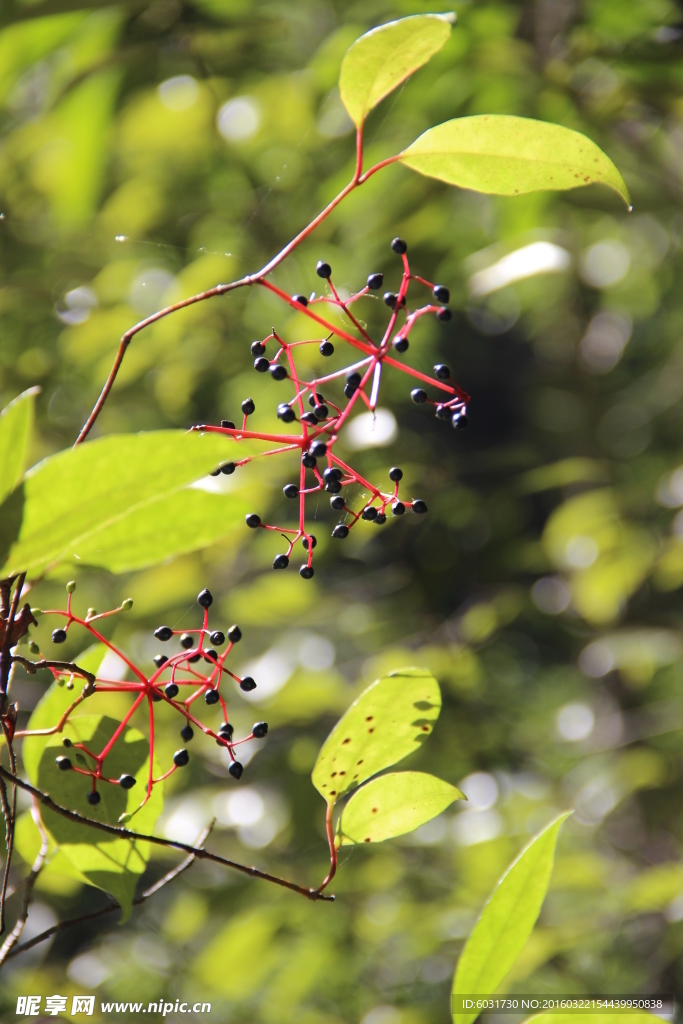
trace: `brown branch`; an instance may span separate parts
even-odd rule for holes
[[[119,370],[128,346],[133,337],[146,327],[179,310],[210,298],[222,295],[241,287],[255,283],[254,279],[248,277],[226,284],[221,284],[189,298],[182,300],[155,313],[133,326],[122,336],[114,362],[96,404],[74,443],[74,448],[84,441],[90,432],[111,390]]]
[[[13,844],[13,820],[12,811],[4,779],[0,778],[0,799],[5,825],[6,849],[7,854],[4,866],[2,884],[0,892],[0,935],[4,933],[5,927],[5,905],[7,897],[7,891],[11,858],[10,854]]]
[[[9,613],[4,621],[5,628],[0,655],[0,715],[4,715],[6,710],[9,675],[12,661],[10,655],[10,648],[12,644],[13,628],[21,592],[24,584],[26,572],[20,574],[16,577],[15,588]]]
[[[189,854],[193,854],[197,859],[206,860],[217,863],[253,877],[268,881],[291,890],[312,900],[333,901],[335,897],[322,894],[318,889],[307,888],[290,881],[263,871],[253,866],[248,866],[181,842],[147,834],[138,833],[91,819],[61,806],[49,796],[5,769],[0,764],[0,775],[20,788],[29,793],[44,806],[75,823],[92,827],[116,837],[137,841],[146,842],[166,848],[177,849]]]
[[[61,931],[78,924],[104,916],[121,908],[119,902],[114,902],[99,909],[58,923],[45,930],[24,943],[8,951],[4,958],[0,949],[0,966],[5,959],[9,959],[41,943]],[[133,901],[132,906],[139,906],[189,868],[195,862],[196,856],[193,852]],[[201,847],[210,834],[215,823],[215,818],[200,834],[196,842],[197,847]]]
[[[39,669],[57,669],[71,672],[72,674],[81,676],[94,688],[96,681],[96,676],[92,673],[79,667],[76,663],[63,661],[48,660],[42,659],[39,661],[35,662],[18,655],[12,655],[12,661],[21,664],[30,674],[34,674]]]
[[[28,913],[35,883],[43,867],[49,848],[49,837],[42,824],[36,805],[34,803],[34,820],[40,832],[41,838],[41,845],[24,885],[24,892],[20,914],[13,928],[0,949],[0,967],[16,945],[24,929],[28,917]]]

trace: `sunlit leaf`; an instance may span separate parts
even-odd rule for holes
[[[34,414],[34,399],[40,388],[31,388],[14,399],[0,414],[0,502],[12,490],[21,477],[27,445]]]
[[[161,497],[133,510],[77,545],[74,550],[75,556],[85,564],[100,566],[117,573],[139,569],[159,563],[170,557],[204,548],[223,538],[236,528],[243,530],[245,514],[251,510],[251,504],[239,493],[218,494],[210,493],[190,487]]]
[[[490,994],[494,993],[511,968],[524,947],[535,925],[550,882],[559,828],[572,811],[559,816],[530,842],[512,863],[498,883],[485,906],[465,946],[458,962],[453,985],[453,996]],[[470,1024],[478,1015],[478,1011],[453,1012],[455,1024]]]
[[[149,507],[158,536],[151,538],[154,558],[168,557],[173,551],[161,556],[163,529],[175,530],[173,505],[151,507],[161,499],[177,493],[234,455],[238,444],[215,434],[185,433],[181,431],[160,431],[133,435],[115,435],[92,441],[49,457],[30,470],[22,482],[0,507],[0,547],[6,571],[23,570],[77,556],[81,545],[87,551],[96,550],[99,535],[106,544],[108,531],[115,531],[124,519]],[[246,454],[245,442],[239,442],[239,452]]]
[[[456,799],[466,799],[459,790],[435,776],[418,772],[400,772],[385,775],[373,780],[352,796],[343,811],[339,827],[341,845],[359,843],[380,842],[412,831],[441,813]]]
[[[97,785],[102,799],[93,807],[85,799],[90,789],[90,779],[73,771],[61,772],[56,763],[56,756],[68,755],[74,765],[85,768],[94,766],[92,759],[74,747],[64,748],[63,739],[85,744],[90,749],[101,750],[120,724],[115,719],[93,714],[71,715],[61,733],[45,737],[26,737],[23,744],[24,760],[29,780],[58,803],[87,817],[117,825],[120,815],[137,811],[133,819],[134,827],[141,832],[152,831],[163,806],[162,784],[155,785],[151,797],[142,809],[137,810],[144,796],[149,766],[149,747],[147,739],[137,730],[128,726],[105,760],[105,774],[111,779],[125,773],[135,776],[137,784],[129,790],[104,782]],[[129,914],[138,878],[145,869],[150,853],[148,844],[110,838],[89,826],[79,825],[44,807],[41,812],[45,828],[66,858],[87,882],[112,894],[122,906],[124,921]],[[54,694],[48,692],[37,720],[40,724],[50,711],[56,710]],[[41,727],[32,718],[28,728]],[[155,764],[155,776],[161,773]]]
[[[369,111],[443,47],[450,35],[454,16],[433,14],[411,16],[385,24],[364,34],[348,50],[342,62],[339,83],[341,98],[350,116],[358,128],[362,125]]]
[[[596,183],[608,185],[630,205],[628,189],[615,165],[590,139],[580,133],[556,124],[508,115],[477,115],[450,120],[426,131],[400,155],[401,162],[420,173],[460,187],[485,193],[513,195],[546,190],[564,190]]]
[[[329,803],[333,803],[372,776],[396,763],[417,749],[430,734],[441,710],[441,696],[438,684],[430,672],[422,669],[410,668],[393,673],[378,680],[362,693],[337,724],[321,749],[312,774],[313,785]]]
[[[256,910],[248,910],[231,918],[218,933],[213,937],[195,960],[193,971],[202,984],[233,1000],[243,999],[257,992],[265,979],[277,964],[280,951],[273,939],[281,920],[281,914],[274,908],[261,907]],[[230,970],[215,970],[215,964],[230,961]]]

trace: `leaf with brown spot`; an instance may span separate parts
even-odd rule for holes
[[[339,826],[340,845],[349,845],[361,842],[380,842],[412,831],[440,814],[456,799],[466,799],[460,791],[446,782],[429,774],[417,772],[400,772],[385,775],[373,780],[353,795],[344,808]]]
[[[441,710],[441,696],[437,681],[427,670],[408,667],[377,680],[360,695],[337,724],[322,747],[312,773],[313,784],[327,801],[333,803],[377,773],[386,769],[420,748],[425,738],[424,727],[430,732]],[[350,776],[339,789],[331,789],[335,780],[344,772]],[[375,721],[370,730],[367,725],[368,717]]]

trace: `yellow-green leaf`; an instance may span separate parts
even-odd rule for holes
[[[358,128],[362,125],[369,111],[442,48],[449,38],[454,15],[425,14],[407,17],[378,27],[366,33],[353,43],[342,61],[339,83],[341,98],[350,116]]]
[[[340,821],[339,832],[342,845],[383,841],[412,831],[443,812],[454,800],[466,798],[459,790],[442,780],[429,774],[417,772],[399,772],[385,775],[373,780],[353,795],[345,807]]]
[[[618,193],[628,206],[630,202],[628,190],[617,168],[595,143],[580,133],[556,124],[509,115],[477,115],[450,120],[426,131],[410,146],[400,154],[400,160],[407,166],[423,174],[463,188],[491,194],[514,195],[543,190],[566,190],[594,183],[603,183]]]
[[[396,763],[417,749],[430,734],[441,709],[441,696],[438,684],[430,672],[422,669],[409,668],[395,672],[376,681],[360,695],[337,724],[323,745],[313,770],[312,779],[314,786],[329,803],[333,803],[374,775]]]
[[[550,882],[558,833],[562,824],[572,811],[559,816],[530,842],[512,863],[495,887],[464,948],[458,963],[453,985],[453,1017],[455,1024],[471,1024],[480,1012],[476,1010],[462,1010],[456,998],[465,995],[482,995],[493,994],[508,973],[527,942],[536,922]]]
[[[24,392],[11,402],[0,414],[0,502],[13,490],[21,477],[23,468],[26,449],[34,414],[34,398],[40,389],[35,387]]]
[[[100,536],[105,543],[108,533],[117,529],[117,525],[137,511],[144,516],[146,508],[154,518],[157,537],[164,527],[164,506],[158,504],[159,500],[177,493],[213,470],[223,461],[248,453],[245,442],[236,443],[216,434],[201,434],[170,430],[127,435],[111,435],[56,454],[47,458],[27,472],[21,484],[0,506],[0,558],[6,572],[27,570],[79,555],[79,546],[92,553]],[[164,556],[155,550],[154,557],[168,557],[178,552],[169,549]],[[168,520],[173,519],[169,505]]]

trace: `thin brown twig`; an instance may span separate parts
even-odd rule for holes
[[[78,924],[104,916],[121,908],[119,902],[114,902],[96,910],[58,923],[47,929],[23,943],[11,949],[4,958],[0,956],[0,965],[4,959],[9,959],[41,943],[61,931]],[[153,885],[132,901],[132,906],[139,906],[189,868],[195,862],[196,854],[192,853],[168,872]],[[201,847],[210,834],[215,823],[215,818],[199,835],[196,842],[197,848]]]
[[[86,670],[79,667],[76,663],[63,661],[42,659],[39,661],[32,661],[20,655],[12,655],[12,661],[21,664],[30,674],[34,674],[39,669],[45,668],[49,669],[53,668],[71,672],[84,678],[89,683],[94,686],[96,682],[96,675]]]
[[[0,949],[0,967],[16,945],[24,929],[28,916],[29,908],[35,884],[45,862],[49,847],[49,837],[42,824],[36,803],[34,801],[33,815],[34,821],[39,830],[41,837],[41,843],[40,848],[25,882],[21,911],[13,928]]]
[[[5,769],[0,764],[0,775],[33,796],[44,806],[75,823],[92,827],[116,837],[136,841],[146,842],[166,848],[177,849],[189,854],[194,854],[197,859],[204,859],[217,863],[253,877],[268,881],[291,890],[314,901],[333,901],[335,897],[325,895],[317,889],[306,887],[263,871],[255,867],[242,864],[188,844],[148,834],[138,833],[91,819],[61,806],[49,796]]]

